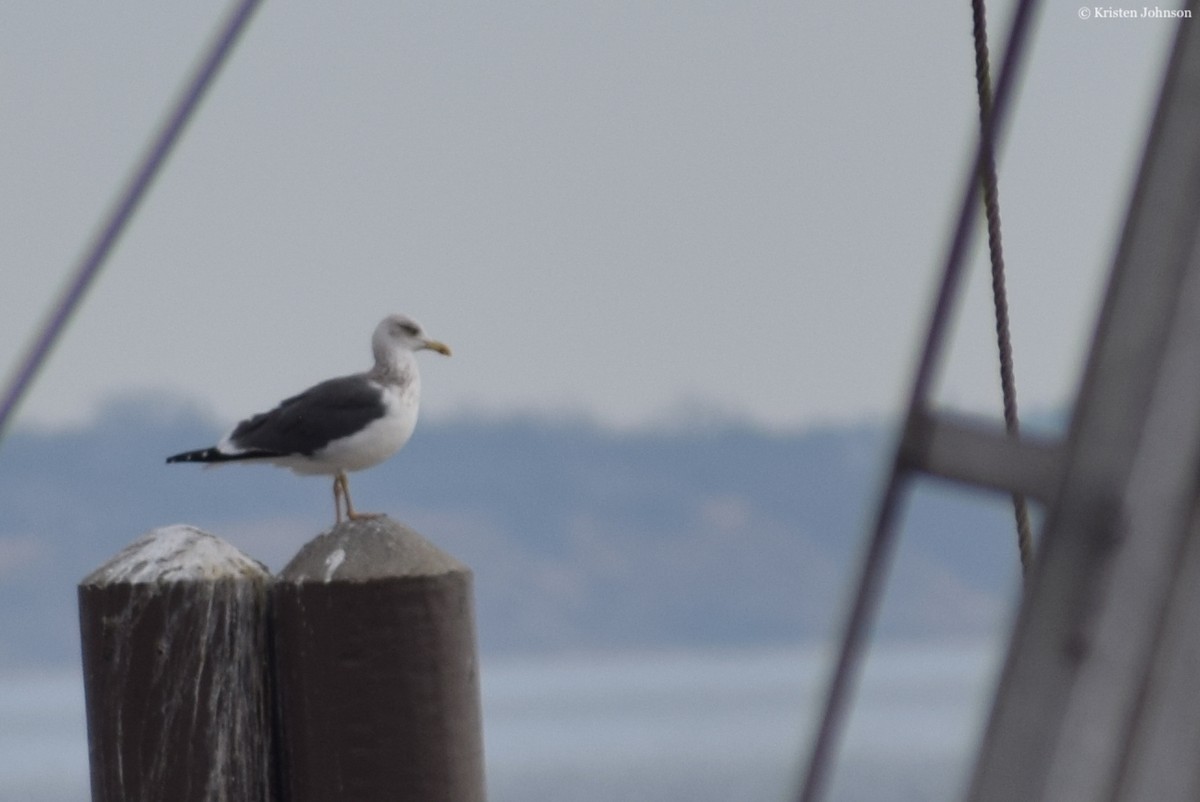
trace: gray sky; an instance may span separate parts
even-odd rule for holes
[[[354,3],[266,3],[21,411],[23,423],[56,425],[85,419],[105,398],[149,388],[190,399],[228,423],[325,377],[366,368],[370,330],[385,313],[407,311],[456,349],[454,359],[424,358],[425,415],[525,411],[582,412],[617,426],[671,420],[714,409],[780,427],[863,418],[899,408],[969,151],[975,109],[969,3],[613,2],[469,4],[365,1]],[[8,3],[0,27],[0,266],[0,368],[8,371],[224,10],[218,3]],[[1019,389],[1026,408],[1063,402],[1072,392],[1173,26],[1164,20],[1080,19],[1074,4],[1050,3],[1042,13],[1034,53],[1000,171]],[[980,262],[942,388],[947,403],[980,411],[999,408],[988,284]],[[999,53],[1010,3],[992,3],[993,51]]]

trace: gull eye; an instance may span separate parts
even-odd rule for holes
[[[402,334],[411,337],[415,337],[419,336],[420,332],[419,328],[413,323],[405,321],[399,321],[395,324],[394,331],[397,335]]]

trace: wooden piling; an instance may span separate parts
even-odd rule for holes
[[[283,799],[289,802],[481,802],[485,798],[477,658],[470,570],[411,530],[385,517],[345,522],[307,544],[277,578],[272,595]]]
[[[192,527],[179,525],[151,531],[84,579],[78,588],[93,802],[180,802],[222,800],[245,802],[273,801],[270,735],[269,648],[267,605],[271,577],[264,568],[223,541]]]

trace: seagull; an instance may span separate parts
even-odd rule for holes
[[[241,421],[215,446],[168,456],[166,463],[197,462],[212,465],[228,462],[267,463],[288,468],[300,475],[332,475],[336,523],[342,522],[342,499],[348,520],[380,517],[376,514],[356,512],[350,498],[347,473],[373,467],[394,455],[411,438],[418,416],[420,381],[415,352],[428,349],[450,357],[451,349],[441,342],[427,337],[419,323],[404,315],[395,314],[382,319],[371,338],[375,365],[367,372],[326,380],[264,412]]]

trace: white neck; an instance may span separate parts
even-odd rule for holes
[[[376,348],[375,353],[375,364],[370,373],[371,377],[380,381],[404,385],[419,384],[419,374],[415,355],[411,350],[398,348]]]

